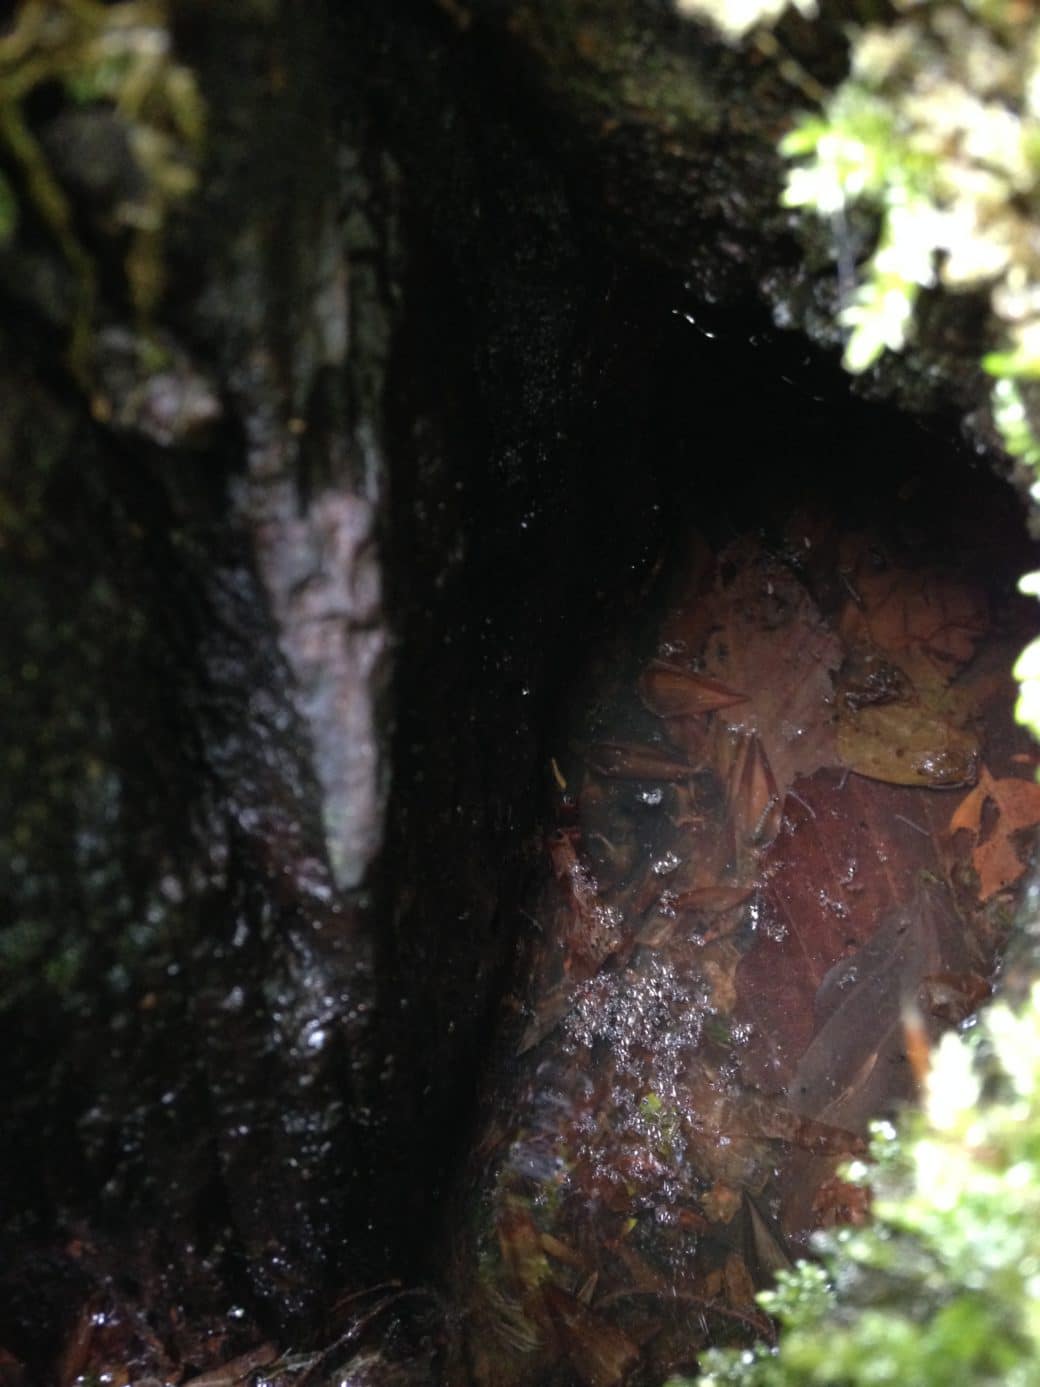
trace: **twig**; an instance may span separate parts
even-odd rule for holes
[[[400,1290],[384,1298],[370,1310],[359,1318],[331,1344],[318,1354],[295,1383],[293,1387],[304,1387],[314,1373],[323,1366],[330,1356],[338,1349],[345,1347],[357,1338],[389,1308],[404,1299],[419,1298],[434,1301],[443,1313],[444,1305],[438,1293],[428,1288],[418,1287]],[[372,1286],[346,1299],[354,1299],[381,1288]],[[389,1286],[401,1283],[387,1282],[382,1285]]]
[[[913,821],[899,813],[893,815],[893,818],[903,823],[923,836],[930,837],[929,831]]]
[[[815,812],[811,805],[803,798],[790,788],[787,792],[787,797],[793,800],[804,808],[813,820],[817,817]]]
[[[772,1347],[777,1342],[775,1327],[767,1317],[736,1310],[690,1292],[657,1290],[652,1288],[631,1288],[610,1293],[597,1300],[596,1308],[627,1298],[647,1296],[663,1301],[672,1301],[695,1306],[699,1309],[739,1322],[755,1331]]]

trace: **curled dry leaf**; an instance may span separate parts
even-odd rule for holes
[[[602,742],[590,746],[584,756],[591,769],[603,776],[620,779],[672,781],[677,782],[689,779],[698,768],[670,753],[646,744],[609,742]]]
[[[675,911],[686,911],[709,915],[713,915],[725,912],[745,903],[750,897],[755,889],[753,885],[742,886],[720,884],[714,886],[697,888],[679,893],[670,903]]]
[[[694,716],[746,702],[748,696],[711,677],[660,661],[654,661],[639,679],[638,688],[642,701],[652,712],[665,719]]]
[[[996,779],[983,767],[976,787],[960,804],[950,820],[949,829],[952,834],[964,829],[976,839],[971,860],[979,879],[979,897],[983,901],[1018,881],[1024,872],[1026,865],[1019,847],[1020,839],[1040,823],[1040,784],[1015,777]],[[987,807],[991,807],[994,818],[992,823],[987,823]]]
[[[550,841],[550,852],[554,876],[561,892],[559,941],[563,944],[566,974],[576,977],[591,976],[605,960],[621,946],[623,939],[621,913],[615,908],[601,903],[597,883],[578,854],[573,834],[559,831]]]
[[[716,733],[717,762],[726,768],[726,782],[731,827],[737,852],[737,868],[741,875],[757,867],[757,854],[753,851],[771,842],[779,828],[782,797],[760,738],[755,733],[738,733],[720,727]]]
[[[781,1270],[790,1270],[793,1264],[779,1236],[779,1232],[763,1213],[754,1199],[745,1191],[743,1197],[743,1208],[745,1228],[745,1252],[748,1263],[756,1269],[762,1282],[772,1278]]]
[[[275,1362],[280,1355],[274,1344],[265,1342],[259,1346],[214,1369],[188,1379],[187,1387],[237,1387],[248,1380],[252,1380],[264,1368]]]
[[[739,1254],[732,1252],[727,1255],[723,1270],[723,1280],[726,1302],[733,1308],[754,1308],[756,1301],[756,1293],[757,1289],[744,1260]]]

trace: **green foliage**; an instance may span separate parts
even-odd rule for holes
[[[907,1115],[898,1133],[885,1124],[875,1129],[872,1166],[854,1165],[849,1178],[871,1183],[875,1197],[873,1223],[820,1238],[821,1265],[800,1264],[759,1300],[783,1327],[780,1347],[708,1353],[698,1387],[1026,1387],[1040,1378],[1040,984],[1024,1008],[993,1007],[970,1036],[947,1035],[937,1051],[923,1112]],[[839,253],[850,208],[866,206],[878,222],[872,253],[857,269],[854,293],[840,313],[848,335],[844,363],[851,372],[864,372],[886,350],[899,351],[909,342],[922,289],[985,293],[1001,343],[981,364],[994,379],[992,413],[1008,453],[1027,469],[1040,470],[1034,391],[1040,370],[1040,11],[1017,0],[894,0],[895,22],[852,33],[850,76],[783,140],[780,151],[792,162],[783,202],[830,219]],[[782,6],[748,0],[680,0],[680,8],[714,21],[732,40],[777,17]],[[1021,686],[1017,715],[1040,739],[1040,639],[1026,649],[1014,669]],[[1022,579],[1022,590],[1040,596],[1039,572]],[[1040,503],[1040,479],[1030,493]]]
[[[1015,0],[965,0],[961,5],[930,0],[895,0],[896,22],[853,32],[850,76],[824,101],[822,112],[808,116],[782,141],[781,151],[794,162],[782,197],[785,203],[831,219],[840,242],[845,212],[857,203],[869,206],[879,219],[874,253],[859,267],[854,293],[840,317],[849,332],[844,361],[849,371],[862,372],[886,350],[901,350],[912,334],[915,308],[922,288],[985,291],[1004,340],[1001,349],[985,356],[984,367],[1001,380],[1040,378],[1040,244],[1034,230],[1040,217],[1040,14]],[[731,38],[779,15],[783,5],[688,0],[684,8],[714,20]],[[1039,448],[1019,432],[1004,435],[1013,453]]]
[[[717,1350],[706,1355],[698,1387],[1025,1387],[1040,1380],[1040,990],[1037,984],[1027,1005],[1015,1010],[1004,1004],[991,1007],[976,1030],[964,1036],[947,1034],[936,1051],[923,1112],[908,1114],[898,1130],[877,1123],[872,1146],[873,1165],[854,1163],[849,1177],[873,1187],[875,1218],[869,1226],[821,1237],[822,1265],[803,1263],[778,1277],[777,1288],[758,1299],[784,1326],[779,1349]]]
[[[1040,35],[1040,11],[1017,0],[894,0],[895,21],[852,32],[850,76],[781,141],[781,152],[793,162],[782,197],[787,206],[809,210],[832,221],[838,255],[849,209],[865,204],[878,218],[873,252],[857,269],[853,293],[839,314],[848,334],[843,363],[854,374],[870,368],[885,350],[900,351],[911,337],[921,290],[937,288],[986,294],[1002,343],[981,361],[994,380],[992,414],[1008,453],[1029,469],[1040,469],[1040,442],[1033,424],[1038,409],[1023,389],[1040,381]],[[680,7],[716,23],[732,39],[778,17],[785,6],[753,0],[681,0]],[[1015,669],[1023,687],[1016,714],[1040,739],[1040,641],[1026,650]],[[1040,482],[1033,483],[1032,498],[1040,504]],[[1026,590],[1040,592],[1040,584],[1029,578]]]
[[[137,191],[111,210],[113,229],[130,233],[124,264],[130,296],[140,317],[147,318],[163,290],[161,239],[171,205],[194,189],[204,121],[203,107],[192,73],[173,59],[165,0],[22,0],[0,41],[0,155],[17,176],[32,211],[46,226],[73,272],[77,287],[70,354],[76,373],[86,377],[90,330],[96,293],[96,270],[80,239],[66,190],[50,164],[27,115],[27,100],[41,87],[58,86],[74,104],[108,108],[122,122],[139,178]],[[12,181],[0,170],[0,243],[13,237],[18,217]]]
[[[987,358],[987,368],[1001,376],[1040,374],[1040,259],[1034,230],[1040,199],[1040,23],[1030,8],[1007,3],[953,5],[897,3],[906,16],[888,27],[869,27],[853,36],[851,74],[828,100],[822,114],[806,118],[782,144],[783,153],[802,162],[789,173],[784,202],[830,217],[861,201],[873,207],[880,219],[876,248],[860,271],[856,295],[841,315],[850,332],[844,360],[849,370],[862,372],[886,349],[902,349],[912,330],[914,307],[922,287],[985,290],[1006,338],[1006,349]]]

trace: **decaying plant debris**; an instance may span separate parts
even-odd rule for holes
[[[985,999],[1040,809],[1029,740],[1012,726],[1005,666],[1010,616],[978,577],[869,526],[842,529],[833,513],[794,508],[776,534],[689,541],[675,572],[651,652],[634,674],[618,675],[590,719],[591,733],[554,762],[559,824],[547,841],[551,877],[537,906],[534,979],[517,1024],[515,1090],[487,1134],[481,1265],[474,1281],[472,1337],[480,1382],[579,1381],[591,1387],[662,1378],[710,1344],[771,1335],[753,1296],[821,1228],[865,1219],[866,1193],[839,1178],[841,1163],[862,1152],[869,1120],[914,1097],[931,1040]]]

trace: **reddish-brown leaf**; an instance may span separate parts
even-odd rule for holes
[[[666,719],[699,715],[745,702],[748,696],[711,677],[660,661],[654,661],[643,674],[638,686],[641,699],[652,712]]]
[[[623,944],[622,921],[619,911],[601,901],[597,882],[578,853],[573,832],[559,832],[550,839],[550,857],[562,900],[555,918],[556,943],[563,946],[565,972],[574,977],[590,977],[608,957]]]
[[[688,780],[698,768],[661,749],[645,744],[633,743],[603,742],[589,746],[584,757],[591,769],[606,777],[622,779],[676,781]]]
[[[935,884],[921,888],[907,904],[894,907],[874,932],[852,956],[839,960],[824,978],[813,1001],[817,1033],[800,1058],[788,1087],[788,1100],[798,1112],[836,1117],[855,1127],[892,1098],[906,1098],[913,1081],[902,1060],[905,1008],[914,1005],[923,980],[954,955],[964,956],[963,946],[957,949],[959,922],[949,891]]]
[[[738,969],[736,1019],[748,1027],[748,1040],[741,1053],[744,1073],[759,1086],[774,1092],[786,1088],[817,1027],[816,993],[835,964],[862,947],[894,907],[916,898],[923,873],[940,881],[945,874],[935,840],[945,826],[941,796],[832,772],[822,772],[796,783],[795,791],[785,799],[782,828],[761,862],[764,887],[756,899],[757,939]]]
[[[757,847],[771,842],[779,828],[782,798],[761,741],[757,734],[739,734],[739,744],[732,761],[728,787],[728,800],[732,825],[738,849]]]

